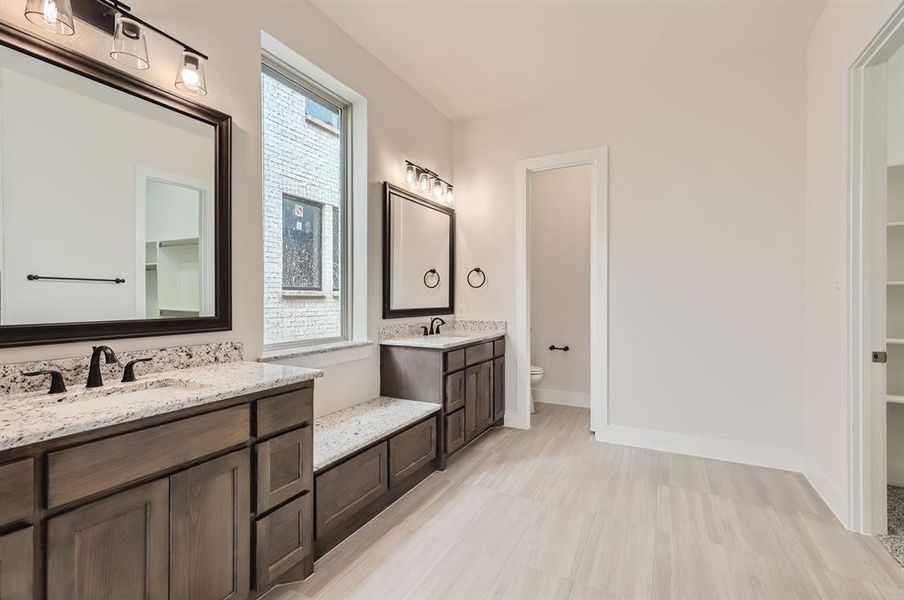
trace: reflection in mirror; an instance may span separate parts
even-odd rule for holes
[[[2,179],[0,236],[2,243],[0,324],[11,325],[209,316],[215,313],[214,196],[216,149],[213,126],[4,47],[0,49],[0,175]]]
[[[387,224],[389,229],[388,246],[388,311],[384,310],[387,317],[413,316],[417,314],[447,314],[452,312],[453,276],[454,261],[452,253],[452,243],[454,232],[454,212],[451,208],[439,205],[387,184],[386,191]]]

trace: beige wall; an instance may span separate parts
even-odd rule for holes
[[[590,368],[590,198],[593,172],[591,164],[532,173],[529,177],[530,211],[531,338],[531,364],[544,367],[544,378],[535,389],[535,400],[589,406]],[[568,352],[548,350],[550,344],[570,346]]]
[[[368,297],[369,335],[375,339],[381,317],[381,181],[404,182],[403,160],[408,158],[442,173],[452,173],[452,123],[308,3],[272,1],[240,2],[155,2],[140,0],[130,3],[137,14],[210,55],[207,76],[210,94],[201,101],[233,116],[233,270],[234,330],[223,333],[116,341],[112,346],[123,350],[236,339],[245,343],[247,358],[256,359],[262,349],[262,230],[260,101],[260,36],[263,29],[369,99],[369,180]],[[321,413],[374,396],[379,392],[379,365],[376,351],[372,358],[325,369],[326,377],[318,381],[314,410]],[[171,91],[179,50],[151,35],[149,46],[152,65],[146,76]],[[0,362],[89,354],[90,343],[0,350]],[[82,45],[95,57],[106,57],[110,38],[101,38],[84,25],[70,42]],[[0,18],[26,27],[21,2],[0,2]]]
[[[561,94],[558,103],[456,123],[455,147],[456,202],[459,215],[459,278],[475,264],[485,269],[489,283],[480,290],[463,289],[457,299],[467,317],[514,319],[514,164],[519,159],[603,145],[609,146],[609,291],[609,408],[611,424],[731,442],[764,454],[798,455],[803,388],[804,172],[805,34],[786,31],[759,36],[706,53],[657,55],[655,48],[631,48],[643,70],[625,69],[610,73],[604,95],[582,98],[578,92]],[[509,369],[508,389],[515,389],[514,369]]]
[[[848,449],[850,441],[847,353],[847,262],[848,200],[849,68],[899,3],[873,0],[861,2],[832,1],[828,4],[811,32],[807,47],[806,269],[805,398],[803,409],[803,437],[806,474],[842,521],[850,523]]]

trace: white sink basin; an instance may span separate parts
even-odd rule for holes
[[[73,415],[114,406],[118,406],[141,403],[148,400],[157,399],[164,393],[167,397],[177,396],[194,392],[204,387],[203,385],[183,380],[169,379],[162,379],[128,384],[114,384],[99,388],[95,388],[69,393],[53,398],[53,402],[47,406],[48,410],[60,415]]]

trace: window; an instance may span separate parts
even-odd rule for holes
[[[282,218],[283,242],[282,252],[283,270],[283,290],[321,290],[322,268],[321,215],[322,205],[285,195],[283,199],[283,214]],[[338,232],[334,229],[334,236],[338,236]],[[334,243],[334,252],[338,252]]]
[[[349,182],[349,105],[317,84],[278,62],[262,65],[262,126],[264,245],[264,349],[278,351],[293,347],[335,342],[350,338],[350,299],[345,292],[349,242],[342,216],[347,209]]]

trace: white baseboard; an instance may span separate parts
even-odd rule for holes
[[[889,485],[904,486],[904,463],[889,463],[887,465],[887,482]]]
[[[809,459],[803,459],[801,471],[804,476],[840,522],[847,528],[851,530],[851,525],[844,494],[822,468]]]
[[[596,441],[687,455],[798,472],[801,472],[801,461],[797,454],[783,449],[716,438],[628,427],[617,425],[610,425],[595,434]]]
[[[590,397],[589,393],[572,392],[539,388],[532,388],[534,402],[569,406],[590,408]]]

